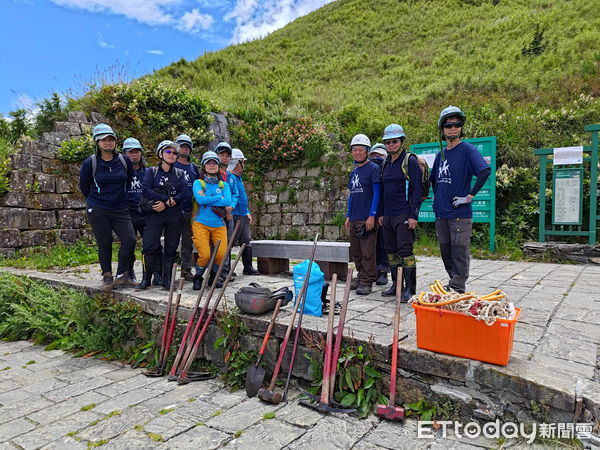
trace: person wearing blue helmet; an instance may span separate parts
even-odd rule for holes
[[[108,124],[98,124],[93,131],[93,137],[96,147],[96,153],[85,160],[80,170],[80,189],[86,199],[86,207],[87,217],[95,236],[98,246],[98,256],[102,274],[102,289],[109,290],[114,286],[130,286],[134,284],[129,278],[128,272],[136,241],[134,232],[129,213],[127,188],[133,177],[133,169],[131,161],[116,151],[117,139],[116,134]],[[119,252],[116,279],[112,274],[112,252],[113,230],[117,235],[121,243]]]
[[[181,275],[187,281],[193,281],[193,276],[191,271],[192,265],[193,244],[192,239],[192,186],[194,181],[199,178],[199,170],[197,166],[191,162],[191,153],[193,149],[193,143],[190,137],[186,134],[182,134],[177,137],[175,142],[179,145],[179,155],[174,167],[183,170],[189,192],[182,206],[183,213],[180,255],[181,257]]]
[[[140,202],[142,195],[142,182],[146,168],[143,156],[143,148],[138,139],[131,137],[123,141],[122,149],[126,157],[131,161],[133,170],[133,176],[128,186],[128,197],[129,211],[135,235],[142,237],[147,217],[146,212],[141,209]],[[134,269],[135,257],[135,251],[132,256],[128,271],[130,280],[135,284],[136,278]]]
[[[188,194],[188,190],[184,172],[174,166],[178,156],[179,146],[174,142],[167,140],[162,142],[157,146],[156,153],[159,160],[159,164],[146,170],[142,185],[143,200],[148,216],[143,238],[143,248],[144,268],[143,277],[137,289],[147,289],[151,284],[151,277],[154,272],[162,273],[162,284],[165,289],[170,289],[172,269],[181,234],[181,229],[183,213],[182,207]],[[161,238],[164,234],[164,244],[161,250]]]
[[[383,140],[388,154],[382,172],[382,190],[379,223],[383,226],[384,241],[392,278],[392,286],[382,292],[382,296],[395,296],[397,283],[402,285],[402,301],[407,302],[416,292],[416,261],[414,255],[413,247],[419,212],[422,201],[422,192],[421,181],[423,174],[416,157],[410,157],[404,146],[406,135],[402,127],[397,124],[390,124],[384,131]],[[397,281],[397,273],[399,265],[402,269],[403,279]]]
[[[443,262],[449,277],[449,284],[445,287],[460,293],[464,293],[469,275],[470,259],[470,241],[472,229],[472,200],[490,175],[491,169],[474,146],[461,140],[466,119],[465,113],[457,106],[449,106],[441,112],[438,121],[441,151],[436,155],[430,176],[434,194],[433,208],[436,218],[435,226]],[[477,177],[475,184],[471,185],[473,176]],[[445,147],[441,141],[446,141]]]

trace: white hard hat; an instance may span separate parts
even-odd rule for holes
[[[232,150],[231,159],[236,159],[245,161],[247,160],[241,150],[236,148],[233,148]]]
[[[368,151],[371,146],[370,140],[366,135],[362,134],[358,134],[353,137],[353,138],[350,145],[351,148],[356,145],[361,145],[367,147]]]
[[[374,153],[380,154],[381,155],[385,157],[383,158],[387,157],[388,154],[386,149],[384,145],[380,143],[377,143],[370,149],[369,154]]]

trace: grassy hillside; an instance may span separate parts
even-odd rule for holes
[[[435,122],[440,110],[449,104],[458,104],[469,113],[470,136],[495,135],[499,137],[500,162],[529,166],[531,149],[543,146],[569,145],[583,137],[582,125],[600,120],[600,48],[600,9],[590,0],[413,0],[339,0],[299,19],[265,38],[205,55],[192,62],[182,60],[151,75],[174,85],[183,85],[212,99],[217,105],[251,123],[270,124],[301,115],[311,116],[339,135],[345,143],[354,132],[365,132],[379,141],[383,127],[392,121],[405,125],[412,143],[436,139]],[[256,132],[244,144],[257,147],[259,138]]]

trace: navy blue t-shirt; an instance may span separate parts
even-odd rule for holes
[[[378,165],[369,161],[362,166],[356,166],[350,175],[348,186],[350,194],[347,216],[351,221],[363,220],[367,220],[371,214],[371,210],[374,193],[374,184],[381,182],[381,171]]]
[[[192,190],[192,186],[194,181],[199,178],[199,173],[198,169],[196,165],[191,163],[186,165],[179,162],[174,163],[174,167],[182,169],[184,172],[186,183],[189,189],[189,194],[186,198],[182,206],[183,212],[188,212],[192,210],[192,196],[193,198]]]
[[[80,187],[81,191],[86,198],[88,207],[97,207],[112,210],[122,210],[128,208],[128,194],[127,189],[133,173],[131,161],[127,158],[123,157],[127,166],[127,170],[117,154],[109,161],[104,160],[99,156],[96,157],[97,163],[95,176],[93,176],[92,161],[92,157],[88,157],[84,162],[80,170]]]
[[[142,182],[144,178],[145,167],[141,166],[141,167],[133,171],[133,175],[131,180],[128,186],[128,199],[129,209],[135,211],[139,211],[139,203],[142,197]]]
[[[472,177],[477,175],[483,170],[489,167],[479,152],[471,143],[462,142],[450,150],[444,148],[445,159],[442,160],[441,153],[437,153],[430,176],[434,189],[433,209],[437,218],[447,219],[452,218],[472,218],[472,207],[471,203],[456,208],[452,207],[453,197],[466,197],[472,189]]]
[[[169,198],[169,196],[175,200],[176,205],[172,207],[168,207],[160,213],[153,211],[148,212],[151,214],[157,214],[172,215],[181,214],[182,210],[182,206],[188,196],[188,191],[183,172],[178,176],[177,172],[173,166],[168,172],[164,172],[160,164],[156,169],[151,167],[146,170],[142,184],[143,196],[149,200],[166,202]],[[165,194],[168,190],[169,195]]]
[[[405,151],[394,162],[389,154],[384,166],[382,174],[382,189],[380,213],[384,216],[399,216],[408,214],[409,218],[418,220],[419,210],[422,202],[421,198],[422,192],[420,180],[422,179],[422,172],[417,160],[414,156],[409,159],[408,164],[408,173],[411,181],[408,185],[408,194],[407,191],[407,180],[402,169],[402,163],[407,154]]]

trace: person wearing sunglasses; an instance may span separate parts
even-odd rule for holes
[[[433,209],[436,216],[435,228],[445,269],[449,277],[449,284],[445,287],[464,294],[469,275],[470,257],[470,242],[472,230],[472,199],[485,183],[491,171],[489,166],[475,147],[469,143],[462,141],[463,127],[466,121],[466,114],[457,106],[449,106],[441,112],[438,121],[440,141],[440,152],[436,155],[430,176],[434,194]],[[472,186],[473,175],[477,177],[475,184]]]
[[[197,166],[191,162],[191,153],[193,149],[193,143],[190,137],[186,134],[182,134],[177,137],[175,142],[179,145],[179,154],[174,167],[183,170],[188,190],[188,194],[182,206],[183,213],[180,255],[181,257],[181,276],[187,281],[193,281],[193,275],[191,271],[193,262],[192,259],[193,250],[192,235],[192,186],[194,181],[199,178],[199,170]]]
[[[80,170],[80,189],[86,199],[86,207],[87,219],[91,226],[98,245],[98,257],[103,277],[101,288],[109,291],[114,286],[131,286],[135,284],[130,280],[128,271],[130,261],[133,255],[136,242],[135,234],[129,213],[127,188],[133,177],[133,167],[131,161],[117,151],[117,135],[109,125],[100,123],[93,130],[93,137],[96,147],[96,153],[85,160]],[[111,264],[112,255],[113,230],[121,242],[118,259],[117,276],[113,279]]]
[[[145,289],[151,285],[151,277],[154,272],[162,273],[162,284],[165,289],[169,289],[171,282],[171,274],[174,261],[181,234],[183,212],[182,206],[185,202],[189,191],[183,170],[174,167],[179,151],[179,144],[165,139],[157,146],[156,155],[159,160],[159,164],[146,170],[142,186],[143,197],[148,200],[148,216],[143,237],[143,261],[144,269],[142,281],[136,289]],[[164,244],[161,251],[161,238],[164,234]]]
[[[416,157],[410,157],[404,146],[406,135],[402,127],[397,124],[391,124],[384,129],[383,140],[388,154],[382,172],[382,190],[379,223],[383,226],[384,242],[392,278],[392,286],[382,292],[382,296],[395,296],[398,282],[402,287],[402,301],[407,302],[416,292],[416,262],[413,249],[419,212],[422,201],[422,189],[420,181],[422,177],[422,170]],[[400,265],[402,269],[402,280],[397,280],[397,272]]]

